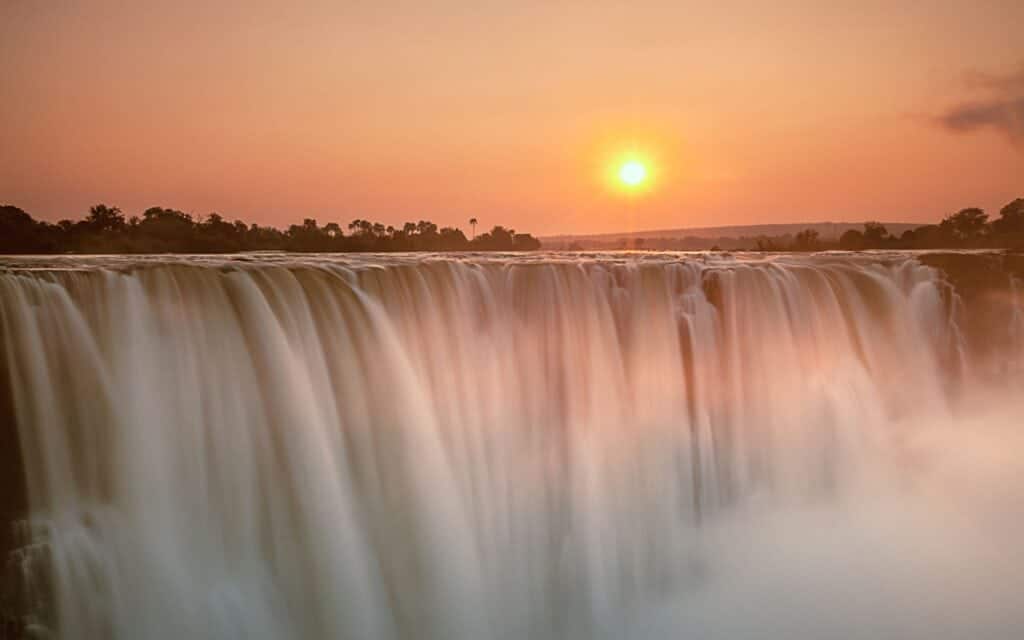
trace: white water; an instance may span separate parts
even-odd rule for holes
[[[445,257],[77,259],[23,263],[0,277],[0,319],[29,482],[33,527],[51,555],[57,632],[66,638],[739,638],[1013,638],[1024,623],[1023,566],[1010,532],[1024,522],[1016,476],[1020,437],[1003,427],[1021,407],[1020,396],[978,384],[956,320],[961,311],[938,273],[905,256],[832,256],[737,259],[653,254],[582,257]]]

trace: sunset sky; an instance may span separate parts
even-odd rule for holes
[[[1022,0],[938,2],[543,2],[273,3],[227,2],[47,2],[2,0],[0,12],[0,204],[12,203],[43,219],[78,218],[95,202],[118,205],[130,216],[153,204],[283,227],[311,216],[322,222],[368,218],[390,224],[423,218],[465,228],[472,215],[485,227],[500,223],[539,235],[738,224],[851,220],[932,221],[963,206],[982,206],[995,216],[1000,205],[1024,193],[1024,6]],[[607,182],[608,165],[629,152],[645,157],[652,179],[644,194],[625,195]]]

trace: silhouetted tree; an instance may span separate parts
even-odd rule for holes
[[[143,212],[143,217],[138,226],[137,233],[143,239],[142,250],[152,252],[187,252],[196,250],[195,234],[196,226],[191,215],[176,210],[157,207],[151,207]]]
[[[472,234],[474,240],[476,236],[476,227],[478,223],[477,218],[473,217],[469,219],[469,223],[472,229]]]
[[[763,236],[756,239],[756,243],[754,249],[755,251],[764,252],[773,252],[781,250],[780,246],[776,243],[774,239]]]
[[[349,225],[352,235],[346,236],[339,225],[333,222],[320,227],[314,218],[305,218],[301,224],[289,226],[285,231],[238,221],[231,222],[215,211],[198,222],[191,214],[163,207],[151,207],[127,220],[118,208],[100,204],[90,208],[85,217],[77,222],[65,219],[55,224],[35,221],[26,211],[11,205],[0,207],[0,253],[34,253],[79,252],[103,253],[230,252],[252,250],[283,250],[307,252],[338,251],[376,251],[536,250],[541,244],[529,234],[518,234],[499,225],[485,243],[471,243],[460,229],[450,227],[441,228],[429,220],[405,223],[402,229],[362,219],[353,220]]]
[[[238,251],[245,249],[245,227],[244,222],[240,227],[236,224],[228,223],[219,213],[210,213],[205,220],[195,229],[196,233],[197,250],[213,253]]]
[[[876,222],[867,222],[864,226],[864,230],[863,234],[864,244],[866,248],[881,248],[889,237],[888,231],[883,224]]]
[[[373,234],[373,223],[369,221],[361,219],[355,219],[348,226],[349,229],[353,234],[365,237],[372,236]]]
[[[440,228],[439,235],[441,246],[454,250],[464,250],[468,248],[469,242],[461,230],[449,227]]]
[[[988,216],[981,208],[966,208],[945,218],[939,226],[952,235],[956,240],[966,243],[971,243],[985,234],[987,226]]]
[[[541,249],[541,242],[528,233],[519,233],[514,234],[513,249],[517,251],[533,251]]]
[[[843,233],[839,240],[839,245],[841,249],[848,250],[859,250],[863,249],[865,245],[863,233],[854,229],[850,229]]]
[[[104,204],[100,204],[91,207],[87,216],[86,215],[85,223],[90,230],[102,233],[119,231],[125,227],[125,219],[120,209],[116,207],[109,207]]]
[[[35,221],[28,213],[17,207],[10,205],[0,206],[0,252],[9,254],[20,253],[27,253],[48,252],[51,246],[45,228]]]
[[[815,251],[820,248],[819,235],[818,231],[809,228],[797,233],[794,239],[793,246],[794,250],[799,251]]]
[[[1013,234],[1024,233],[1024,198],[1017,198],[1000,209],[1000,217],[992,223],[993,231],[1002,234]]]
[[[331,247],[331,239],[329,235],[319,228],[315,219],[305,218],[302,225],[291,225],[287,232],[286,249],[293,251],[306,252],[329,251]]]

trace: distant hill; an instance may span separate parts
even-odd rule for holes
[[[761,238],[776,239],[791,238],[801,231],[811,229],[817,231],[822,241],[831,242],[837,241],[842,234],[850,229],[863,230],[864,222],[817,222],[813,223],[795,223],[684,228],[598,234],[558,235],[539,238],[544,249],[603,249],[637,245],[636,240],[645,240],[641,244],[648,248],[709,248],[716,244],[726,248],[744,246],[754,240]],[[919,227],[926,223],[885,222],[884,225],[891,235],[898,236],[907,230]]]

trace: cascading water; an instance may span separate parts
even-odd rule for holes
[[[860,633],[843,615],[823,622],[811,588],[796,617],[749,612],[793,580],[748,569],[786,548],[812,568],[818,519],[794,535],[774,517],[883,496],[923,505],[940,481],[920,467],[918,433],[966,424],[963,405],[982,392],[957,317],[956,296],[937,271],[908,256],[721,257],[615,254],[588,256],[473,256],[68,258],[11,260],[0,279],[3,355],[28,483],[33,548],[45,547],[47,562],[26,563],[26,572],[49,583],[48,625],[66,638],[408,638],[773,637],[940,637],[944,630],[902,621],[904,634]],[[999,608],[965,617],[972,637],[1001,637],[1024,617],[1001,606],[1022,601],[1005,579],[988,587]],[[843,551],[829,570],[837,585],[865,559]],[[785,543],[746,558],[738,549],[782,536]],[[895,598],[927,591],[923,569]],[[918,519],[900,531],[932,532]],[[911,552],[921,566],[946,566]],[[1024,570],[1024,561],[1003,558],[1004,565]]]

